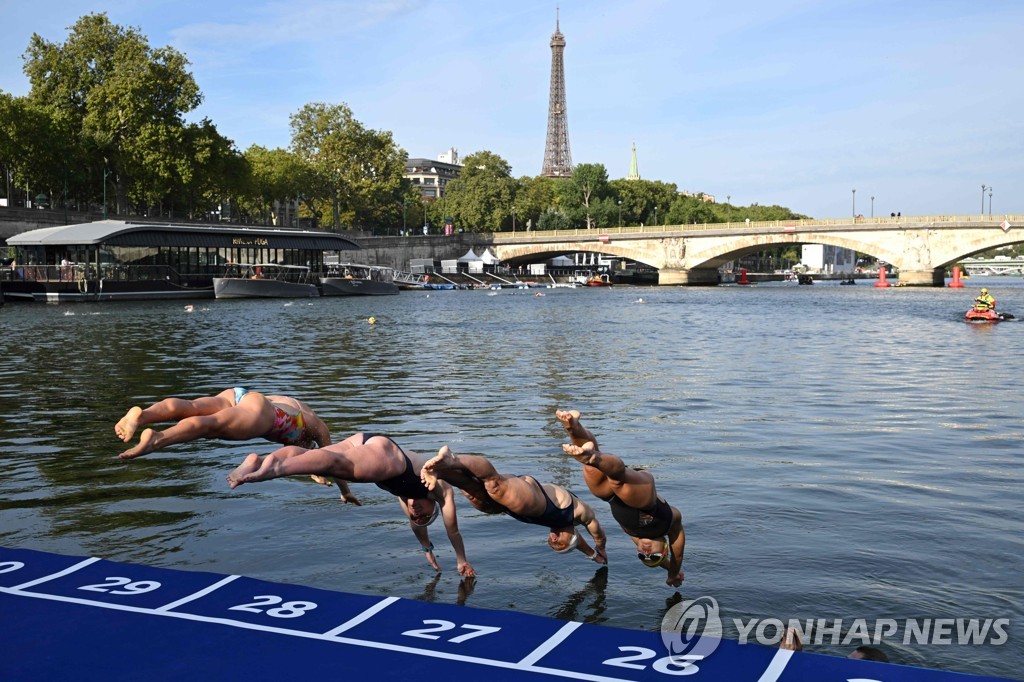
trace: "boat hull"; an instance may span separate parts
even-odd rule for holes
[[[238,298],[301,298],[316,297],[320,295],[318,288],[313,284],[299,283],[268,279],[213,278],[214,297],[219,299]]]
[[[149,300],[172,299],[186,300],[208,298],[213,298],[214,294],[213,286],[184,286],[161,280],[132,281],[128,280],[81,280],[72,282],[44,281],[9,281],[3,283],[3,298],[9,301],[61,303],[68,302],[84,302],[130,300]]]
[[[371,295],[397,295],[400,290],[398,286],[392,282],[380,281],[356,278],[325,277],[320,279],[324,296],[348,296]]]
[[[965,316],[965,320],[972,322],[998,322],[1010,319],[1014,319],[1013,316],[1007,313],[999,313],[990,309],[983,311],[969,309]]]

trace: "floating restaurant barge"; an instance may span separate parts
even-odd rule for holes
[[[358,243],[334,233],[285,229],[139,223],[108,220],[33,230],[8,238],[6,243],[16,249],[15,262],[0,272],[0,289],[5,300],[58,302],[87,301],[214,298],[213,278],[222,276],[228,264],[272,263],[305,267],[315,274],[325,274],[324,253],[361,249]]]

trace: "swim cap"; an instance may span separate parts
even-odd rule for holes
[[[561,554],[566,553],[573,551],[577,548],[579,537],[578,533],[574,529],[572,537],[566,547],[561,549],[557,549],[549,544],[554,552]]]
[[[987,291],[987,288],[982,288],[981,291],[982,295],[983,294],[989,293]]]
[[[659,553],[655,552],[652,552],[650,557],[645,559],[642,552],[638,552],[638,558],[644,565],[650,568],[656,568],[662,566],[668,559],[671,553],[668,536],[667,536],[662,539],[665,544],[664,548],[658,557],[656,559],[653,555]]]
[[[416,525],[421,527],[425,527],[431,525],[437,517],[440,511],[440,507],[439,503],[435,501],[435,505],[433,511],[430,516],[429,519],[423,522],[419,522],[410,517],[411,522]]]

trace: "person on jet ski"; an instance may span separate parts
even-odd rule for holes
[[[975,300],[975,309],[980,312],[983,312],[990,309],[994,311],[996,306],[996,301],[988,292],[987,288],[982,288],[979,295]]]

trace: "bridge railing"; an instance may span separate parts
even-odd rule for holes
[[[889,227],[896,229],[902,226],[918,226],[925,224],[940,226],[945,223],[951,226],[974,223],[996,225],[1004,221],[1024,229],[1024,215],[1003,215],[999,216],[977,215],[956,216],[952,215],[933,215],[929,216],[912,216],[859,218],[810,219],[667,225],[646,225],[563,230],[500,232],[493,233],[495,238],[527,241],[542,240],[547,241],[559,237],[585,237],[621,235],[640,235],[679,234],[710,231],[733,231],[775,229],[782,231],[811,228],[848,227]]]

